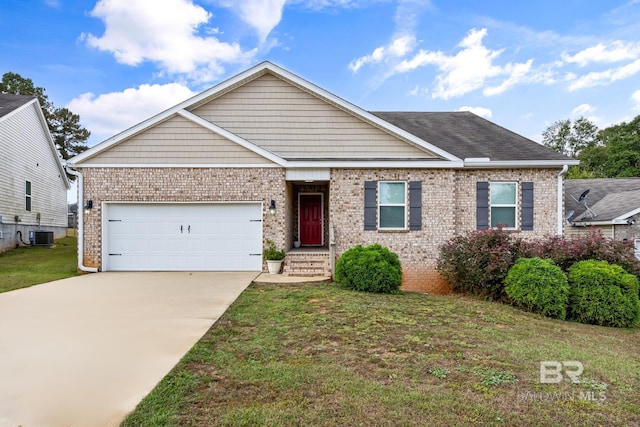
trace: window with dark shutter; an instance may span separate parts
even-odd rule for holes
[[[533,217],[534,205],[534,198],[533,196],[534,186],[533,182],[522,182],[521,187],[522,196],[521,219],[521,230],[534,230],[534,221]]]
[[[377,189],[377,181],[365,181],[364,186],[364,230],[376,230],[377,226],[377,199],[376,195]]]
[[[478,230],[485,229],[489,228],[489,182],[477,182],[476,187],[477,187],[476,196],[476,212],[477,228]]]
[[[410,230],[421,230],[422,226],[422,217],[421,213],[422,207],[422,186],[420,181],[410,181],[409,184],[409,226]]]

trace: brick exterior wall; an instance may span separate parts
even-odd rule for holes
[[[332,223],[335,233],[335,259],[355,244],[367,245],[378,243],[397,253],[403,266],[403,290],[444,294],[452,290],[435,269],[439,246],[455,235],[476,229],[476,181],[534,182],[534,231],[514,231],[519,237],[534,238],[555,234],[557,225],[557,169],[467,170],[440,169],[436,170],[404,169],[331,169],[329,185],[299,185],[285,181],[285,170],[280,168],[86,168],[81,170],[84,176],[84,202],[89,199],[93,200],[93,209],[85,219],[84,248],[84,265],[101,268],[102,227],[101,202],[207,202],[230,201],[262,201],[265,211],[263,215],[263,239],[272,239],[279,248],[290,249],[293,245],[293,237],[297,230],[297,193],[307,191],[322,192],[325,197],[325,239],[329,239],[327,221]],[[422,229],[407,231],[364,230],[364,181],[420,181],[422,185]],[[269,215],[266,211],[271,199],[276,200],[276,215]]]
[[[435,269],[439,246],[456,235],[476,228],[476,181],[487,181],[534,182],[534,231],[513,231],[523,238],[534,238],[557,233],[557,170],[548,169],[480,170],[437,170],[391,169],[370,170],[356,169],[332,169],[330,187],[330,219],[334,227],[336,238],[336,258],[355,244],[367,245],[378,243],[397,253],[403,266],[403,290],[445,294],[450,292],[451,288],[441,277]],[[364,219],[363,206],[365,181],[422,181],[422,230],[403,231],[364,230]]]
[[[278,248],[291,247],[291,238],[288,232],[291,216],[288,207],[291,196],[285,181],[285,172],[283,168],[96,168],[85,168],[80,170],[84,177],[84,200],[93,199],[93,210],[85,217],[84,232],[84,265],[101,268],[102,202],[208,202],[231,201],[262,201],[266,212],[272,198],[276,202],[276,215],[263,212],[263,239],[272,239]]]

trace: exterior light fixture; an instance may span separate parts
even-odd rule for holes
[[[87,216],[89,214],[91,209],[92,209],[93,205],[93,203],[91,199],[88,199],[84,207],[84,212]]]
[[[268,209],[270,214],[273,215],[275,215],[276,207],[275,200],[272,199],[270,203],[270,205]]]

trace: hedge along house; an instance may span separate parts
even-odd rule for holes
[[[470,113],[370,113],[269,62],[264,62],[186,101],[111,138],[71,159],[70,165],[82,175],[79,199],[93,207],[82,220],[80,264],[93,270],[264,270],[261,254],[266,238],[287,251],[284,274],[329,274],[336,259],[351,246],[378,243],[397,253],[403,265],[403,290],[442,292],[448,290],[435,269],[439,246],[453,236],[466,231],[503,224],[526,238],[563,233],[562,172],[577,162]]]

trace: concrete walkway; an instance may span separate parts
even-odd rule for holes
[[[259,273],[113,273],[90,274],[0,294],[0,427],[117,426],[205,333]]]

